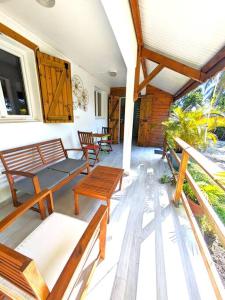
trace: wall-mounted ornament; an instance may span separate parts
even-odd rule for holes
[[[78,108],[83,109],[81,110],[87,111],[87,109],[89,97],[87,89],[84,88],[83,83],[81,79],[78,75],[73,75],[72,80],[72,88],[74,97],[73,106],[75,111]]]
[[[89,97],[87,89],[84,89],[82,93],[81,98],[80,97],[81,101],[82,109],[85,111],[87,111],[87,108]]]
[[[84,86],[83,88],[83,83],[81,79],[78,75],[73,75],[72,80],[72,87],[73,95],[79,98],[80,97],[81,97],[83,90]]]

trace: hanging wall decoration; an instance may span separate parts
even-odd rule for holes
[[[88,99],[88,93],[87,89],[84,89],[82,93],[81,100],[81,105],[83,110],[86,111],[87,111]]]
[[[87,108],[89,97],[87,89],[84,88],[83,83],[81,79],[78,75],[73,75],[72,80],[72,87],[74,98],[74,99],[73,103],[75,111],[78,108],[82,109],[87,112]]]

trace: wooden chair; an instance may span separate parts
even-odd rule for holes
[[[89,224],[80,220],[58,213],[53,212],[53,205],[52,194],[49,190],[44,190],[20,206],[4,219],[0,221],[0,232],[6,229],[32,206],[41,201],[47,201],[47,205],[49,216],[19,245],[14,250],[0,243],[0,296],[5,295],[11,299],[38,299],[42,300],[73,299],[82,299],[87,291],[87,287],[91,276],[99,260],[105,257],[106,230],[107,222],[107,207],[101,205]],[[80,283],[80,275],[86,268],[90,269],[90,274],[87,279],[83,284],[81,289],[77,288],[76,284]],[[97,249],[96,256],[91,264],[87,268],[87,261]],[[95,243],[99,238],[99,244]]]
[[[111,135],[106,137],[108,138],[104,138],[99,141],[98,142],[100,149],[100,151],[104,151],[105,150],[109,152],[112,151],[112,132],[111,128],[107,127],[102,127],[102,134],[109,134]],[[103,148],[104,146],[104,150]]]
[[[86,156],[89,160],[93,160],[94,162],[92,165],[90,164],[92,167],[94,166],[96,162],[99,162],[99,158],[98,157],[100,149],[99,145],[96,144],[92,132],[84,132],[78,131],[78,134],[81,147],[83,151],[83,157]]]

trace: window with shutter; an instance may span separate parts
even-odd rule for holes
[[[73,114],[72,90],[71,79],[71,68],[70,63],[66,61],[49,55],[41,52],[37,50],[37,57],[39,73],[43,107],[44,121],[50,123],[61,123],[72,122],[74,121]]]

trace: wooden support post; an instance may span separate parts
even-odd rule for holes
[[[138,89],[140,77],[140,72],[141,62],[140,51],[141,51],[139,46],[137,56],[137,61],[135,71],[135,76],[134,91],[134,100],[135,102],[138,98]]]
[[[185,175],[188,163],[189,158],[189,154],[184,150],[183,150],[180,164],[178,177],[177,181],[176,190],[174,196],[174,202],[177,203],[180,201],[181,197],[182,190],[185,177]]]

